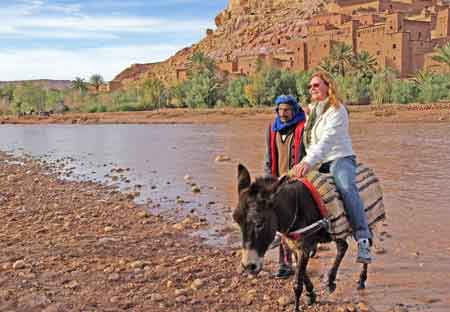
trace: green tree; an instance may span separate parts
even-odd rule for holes
[[[308,71],[305,71],[297,73],[296,78],[296,83],[297,95],[300,102],[303,105],[310,102],[310,96],[309,89],[308,87],[311,79],[312,73]]]
[[[83,95],[87,90],[87,85],[83,78],[77,77],[71,82],[71,88],[78,91],[80,95]]]
[[[90,77],[89,81],[94,87],[97,92],[98,92],[101,85],[105,83],[104,79],[103,78],[100,74],[94,74]]]
[[[338,43],[333,45],[330,56],[330,60],[333,65],[334,63],[334,73],[341,76],[345,76],[346,72],[353,67],[353,51],[351,46],[344,43]]]
[[[395,103],[405,104],[415,102],[417,101],[419,91],[416,84],[413,81],[397,79],[393,81],[392,88],[392,94],[391,92],[392,101]]]
[[[188,68],[188,79],[185,83],[185,93],[186,97],[185,101],[188,106],[193,108],[202,107],[213,107],[218,99],[221,85],[221,82],[216,74],[216,67],[214,61],[201,52],[197,52],[192,55]]]
[[[18,86],[14,89],[13,99],[13,110],[15,113],[28,112],[33,110],[37,112],[44,111],[45,109],[47,99],[46,95],[46,91],[40,87],[30,82],[27,82]]]
[[[448,68],[450,71],[450,42],[445,45],[435,50],[437,54],[432,57],[432,59],[440,63],[441,63],[445,64]]]
[[[244,107],[249,105],[249,101],[245,95],[245,88],[250,82],[249,78],[243,77],[238,78],[230,81],[226,90],[225,95],[226,105],[230,105],[234,107]]]
[[[141,89],[142,90],[141,95],[141,103],[142,108],[146,109],[157,108],[161,108],[164,104],[166,97],[166,89],[164,85],[161,80],[157,79],[148,79],[143,82]]]
[[[391,102],[392,85],[397,76],[396,72],[390,68],[387,68],[383,71],[375,74],[372,79],[369,88],[370,97],[374,103],[379,104],[387,103]]]
[[[448,79],[449,75],[443,75],[435,74],[426,70],[422,70],[418,72],[413,80],[417,87],[419,91],[419,101],[423,103],[428,103],[435,102],[439,100],[447,98],[449,93],[450,87],[450,82]]]
[[[354,68],[356,71],[358,76],[364,79],[371,79],[375,72],[376,72],[377,66],[377,62],[376,58],[372,56],[366,51],[362,51],[362,52],[356,54],[352,63]]]

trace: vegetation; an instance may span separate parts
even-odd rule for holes
[[[150,78],[128,89],[109,93],[98,92],[104,81],[100,74],[91,76],[88,83],[80,77],[74,78],[70,89],[62,90],[49,90],[31,83],[26,83],[19,85],[5,85],[0,88],[0,113],[21,114],[53,110],[63,102],[71,111],[80,112],[130,111],[149,110],[172,107],[207,108],[222,106],[242,107],[273,106],[275,97],[281,94],[291,94],[297,97],[302,105],[310,102],[308,87],[312,72],[292,72],[269,66],[258,60],[255,73],[247,77],[242,76],[230,79],[218,71],[213,60],[202,53],[195,53],[190,59],[186,81],[168,86],[156,78]],[[343,44],[337,44],[332,49],[330,57],[324,59],[318,69],[328,72],[335,79],[343,101],[347,103],[371,103],[380,105],[387,103],[427,103],[450,99],[450,73],[443,74],[421,71],[412,79],[398,79],[398,73],[389,68],[380,71],[375,58],[365,51],[355,55],[350,47]],[[436,50],[438,51],[434,59],[450,66],[450,44]]]

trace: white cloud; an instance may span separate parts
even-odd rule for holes
[[[71,80],[78,76],[88,78],[95,73],[100,73],[106,80],[110,80],[122,70],[134,63],[145,63],[161,61],[166,59],[180,49],[183,46],[169,45],[129,45],[131,46],[108,47],[78,50],[48,49],[0,50],[0,59],[1,63],[0,80],[55,79],[66,79]]]

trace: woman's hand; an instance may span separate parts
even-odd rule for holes
[[[307,162],[300,162],[300,163],[294,166],[291,170],[294,176],[299,177],[304,177],[310,171],[311,167]]]

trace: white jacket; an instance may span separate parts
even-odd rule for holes
[[[347,109],[342,105],[337,108],[331,105],[325,113],[320,113],[311,131],[311,143],[307,146],[305,146],[307,155],[304,157],[303,161],[307,163],[312,167],[340,158],[354,155],[349,130],[349,121]],[[320,103],[317,103],[319,111],[323,110],[324,102]]]

